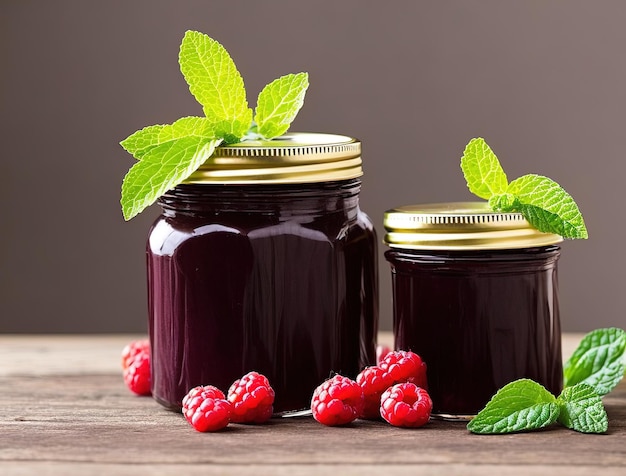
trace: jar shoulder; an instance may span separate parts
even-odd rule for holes
[[[185,242],[196,239],[212,239],[211,235],[223,239],[239,240],[243,237],[246,241],[290,237],[295,237],[301,240],[310,240],[332,244],[343,242],[347,244],[361,240],[376,241],[376,231],[371,219],[359,209],[354,217],[323,217],[301,220],[296,218],[289,220],[260,219],[256,218],[232,220],[217,216],[211,217],[175,219],[161,215],[154,223],[148,235],[147,247],[153,254],[164,255],[171,255]]]
[[[367,213],[366,213],[359,208],[357,214],[357,221],[356,225],[362,228],[371,232],[375,233],[375,227],[373,222]]]

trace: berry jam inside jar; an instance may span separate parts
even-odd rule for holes
[[[531,227],[520,213],[493,213],[486,203],[450,203],[401,207],[385,212],[386,244],[391,248],[384,255],[391,265],[393,292],[394,334],[396,349],[410,350],[420,355],[428,365],[428,385],[433,404],[433,414],[448,419],[468,419],[482,409],[499,388],[516,379],[529,378],[539,382],[555,395],[562,389],[562,367],[557,268],[562,238],[557,235],[542,233]]]
[[[274,412],[287,412],[309,407],[313,390],[333,372],[355,377],[363,366],[374,364],[378,318],[376,250],[377,241],[373,225],[359,207],[361,163],[359,142],[348,137],[322,134],[289,134],[271,141],[251,141],[218,148],[215,156],[185,182],[166,193],[159,201],[163,211],[151,229],[147,247],[149,319],[152,350],[152,394],[165,407],[179,411],[183,396],[194,386],[212,384],[225,392],[236,379],[253,370],[266,375],[276,393]]]

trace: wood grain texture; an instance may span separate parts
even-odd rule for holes
[[[381,422],[360,421],[343,428],[326,428],[308,417],[271,420],[270,424],[255,426],[231,425],[224,431],[213,434],[196,433],[180,415],[164,410],[150,398],[133,396],[124,386],[119,369],[119,352],[128,337],[57,337],[63,351],[56,352],[53,338],[14,339],[4,336],[0,341],[0,474],[179,474],[318,474],[417,474],[497,474],[510,475],[564,471],[573,475],[595,472],[601,467],[601,474],[624,474],[626,467],[626,386],[624,382],[604,400],[611,421],[607,435],[585,435],[557,426],[538,432],[501,436],[480,436],[468,434],[463,423],[435,421],[418,430],[397,429]],[[44,372],[26,368],[38,361],[48,361],[48,370]],[[96,362],[86,357],[88,349],[94,355],[114,362]],[[78,371],[71,362],[79,358]]]

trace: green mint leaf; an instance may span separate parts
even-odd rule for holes
[[[479,413],[467,425],[468,430],[474,433],[485,434],[500,434],[532,430],[545,427],[555,422],[558,418],[559,408],[555,397],[541,385],[529,379],[521,379],[510,383],[499,390]]]
[[[579,432],[586,433],[603,433],[607,431],[608,427],[608,418],[600,396],[595,391],[592,387],[584,383],[580,383],[572,387],[565,388],[557,400],[560,409],[558,421],[565,426]]]
[[[155,146],[160,144],[161,142],[159,138],[161,132],[167,125],[152,125],[139,130],[132,134],[119,143],[123,148],[137,159],[139,159],[149,150]]]
[[[505,193],[503,194],[493,195],[489,200],[489,205],[491,209],[497,212],[508,212],[514,210],[518,206],[518,202],[517,198],[513,195],[509,193]]]
[[[141,160],[134,164],[125,176],[122,186],[121,202],[124,218],[128,221],[153,203],[168,190],[179,184],[190,175],[213,154],[214,149],[223,141],[219,139],[209,139],[202,137],[182,137],[157,146],[148,151]]]
[[[296,116],[303,104],[306,91],[309,85],[307,73],[303,72],[296,74],[288,74],[273,81],[264,87],[258,97],[254,120],[257,126],[256,132],[266,139],[271,139],[285,133]]]
[[[248,106],[243,80],[230,55],[222,45],[205,34],[195,31],[187,31],[181,44],[179,55],[179,62],[181,71],[190,88],[190,92],[203,107],[204,113],[215,125],[216,137],[225,138],[227,143],[236,142],[244,136],[249,128],[252,118],[252,111]]]
[[[467,145],[461,160],[461,167],[469,189],[474,194],[481,198],[488,200],[494,195],[502,194],[506,192],[508,183],[506,174],[496,156],[483,138],[473,138]]]
[[[626,331],[616,328],[605,328],[595,330],[587,334],[564,366],[564,386],[568,387],[583,382],[594,388],[595,392],[600,395],[605,395],[615,388],[624,376],[625,367],[624,360],[626,348]]]
[[[246,134],[250,125],[252,114],[252,110],[249,110],[250,113],[247,122],[236,120],[228,120],[216,122],[214,124],[215,136],[223,139],[226,144],[233,144],[241,141],[241,140]]]
[[[215,125],[209,119],[202,117],[184,117],[168,125],[155,125],[146,127],[134,133],[119,144],[136,158],[140,159],[150,150],[159,145],[184,137],[189,137],[193,136],[211,139],[215,138]]]
[[[512,181],[509,185],[506,192],[516,197],[518,209],[533,226],[542,232],[555,233],[565,238],[580,239],[587,239],[588,233],[582,215],[573,199],[558,183],[544,176],[529,174]]]

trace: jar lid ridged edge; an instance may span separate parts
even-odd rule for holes
[[[453,250],[513,249],[548,246],[562,242],[563,238],[557,234],[544,233],[531,226],[521,213],[500,213],[492,211],[486,202],[453,202],[404,206],[386,211],[384,217],[384,225],[386,232],[383,242],[392,248]]]
[[[287,183],[301,183],[348,180],[362,176],[361,144],[359,140],[351,137],[333,134],[291,132],[272,140],[251,140],[216,148],[214,154],[187,179],[184,183],[249,184],[264,183],[268,184]]]

